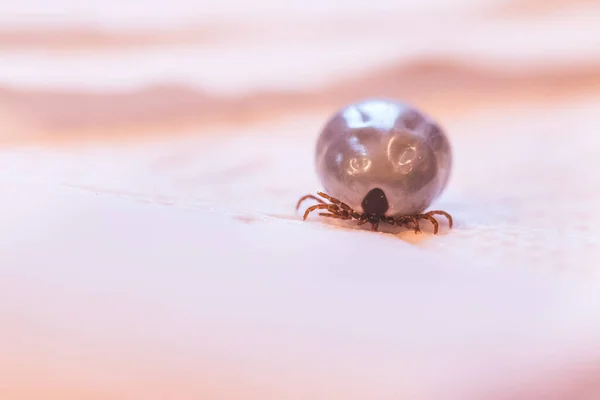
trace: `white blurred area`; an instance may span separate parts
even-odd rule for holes
[[[549,64],[568,65],[595,59],[598,52],[596,22],[600,16],[600,7],[584,2],[576,7],[552,6],[543,9],[543,18],[526,13],[507,18],[496,18],[493,12],[512,2],[459,0],[407,1],[385,1],[367,5],[363,2],[331,0],[324,2],[198,2],[186,1],[149,4],[145,2],[112,5],[96,2],[14,2],[4,6],[0,18],[0,49],[3,55],[0,81],[10,86],[53,88],[82,88],[98,91],[140,88],[160,82],[191,85],[214,94],[245,93],[260,89],[277,90],[299,90],[319,87],[331,81],[331,75],[341,79],[350,79],[366,70],[383,66],[390,62],[442,57],[505,71],[518,71],[524,68],[541,67]],[[65,45],[52,37],[69,37]],[[86,39],[90,37],[91,47],[86,49]],[[137,40],[140,45],[132,46],[127,43]]]
[[[27,24],[54,26],[89,24],[113,28],[134,29],[141,27],[170,28],[192,23],[203,22],[235,21],[240,22],[264,22],[271,23],[279,19],[329,20],[333,17],[343,17],[369,15],[401,14],[405,12],[425,12],[429,14],[441,14],[454,13],[458,8],[477,7],[485,3],[472,0],[428,0],[419,2],[386,0],[368,3],[358,0],[343,1],[333,0],[296,2],[292,1],[263,1],[229,0],[216,2],[206,1],[179,0],[167,2],[155,1],[127,1],[126,3],[114,2],[75,1],[61,0],[49,2],[41,0],[28,0],[22,1],[10,0],[3,5],[2,23],[18,25]]]

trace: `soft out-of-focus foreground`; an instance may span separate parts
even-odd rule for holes
[[[417,400],[600,399],[600,112],[600,3],[592,0],[447,0],[366,2],[331,0],[312,2],[241,1],[91,2],[26,0],[0,4],[0,205],[2,210],[0,250],[0,399],[406,399]],[[304,223],[293,209],[298,196],[320,189],[314,172],[313,147],[320,128],[331,113],[348,102],[372,96],[397,98],[414,104],[437,118],[447,130],[454,148],[455,165],[450,185],[434,206],[454,213],[456,227],[437,236],[424,232],[373,233],[313,218]]]

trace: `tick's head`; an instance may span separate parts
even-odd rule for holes
[[[368,192],[365,196],[362,201],[362,205],[363,211],[366,215],[383,216],[387,211],[389,207],[388,201],[385,194],[382,190],[378,188],[374,188]]]

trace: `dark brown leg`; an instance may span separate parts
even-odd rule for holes
[[[310,213],[318,209],[328,209],[330,206],[327,204],[317,204],[307,208],[303,216],[303,220],[307,220],[306,219]]]
[[[302,202],[308,199],[313,199],[317,201],[317,202],[321,204],[325,204],[325,202],[321,199],[311,194],[308,194],[299,199],[296,206],[296,210],[298,210]]]
[[[351,217],[341,215],[337,214],[325,213],[319,213],[320,216],[333,218],[347,220],[347,219],[351,219]]]
[[[316,209],[323,209],[327,208],[330,213],[333,214],[340,215],[344,219],[351,219],[362,220],[364,216],[354,211],[351,207],[337,199],[332,197],[325,193],[321,192],[317,192],[317,195],[329,201],[330,204],[315,196],[310,194],[302,197],[297,204],[296,209],[298,209],[302,202],[307,199],[312,199],[317,201],[321,207],[314,208],[310,207],[308,208],[312,211],[306,211],[309,213]]]
[[[435,211],[430,211],[424,214],[433,215],[441,215],[445,216],[448,220],[449,224],[449,227],[452,228],[453,226],[453,220],[452,216],[448,213],[444,211],[438,210],[433,210]]]
[[[419,219],[415,216],[411,216],[411,222],[412,222],[414,226],[414,230],[415,234],[420,232],[420,228],[418,220]]]
[[[317,192],[318,195],[328,200],[333,204],[337,205],[342,209],[348,212],[349,215],[356,219],[360,219],[362,215],[354,211],[351,207],[337,199],[332,197],[325,193],[321,192]]]
[[[353,219],[352,213],[356,214],[352,209],[348,207],[349,211],[345,209],[340,209],[341,202],[335,203],[327,203],[313,196],[312,198],[316,199],[320,203],[307,208],[304,214],[303,218],[305,221],[310,213],[316,210],[326,210],[328,211],[320,214],[321,216],[332,217],[346,220]],[[305,196],[307,198],[309,197]]]
[[[318,214],[319,216],[335,218],[340,218],[340,216],[336,214],[331,214],[327,212],[323,212]]]
[[[448,218],[450,227],[452,227],[452,217],[447,213],[443,211],[435,210],[423,214],[419,214],[404,216],[397,217],[395,220],[395,224],[399,226],[404,226],[411,229],[410,223],[416,234],[417,233],[420,232],[420,228],[419,219],[426,219],[431,222],[433,226],[434,234],[437,234],[439,230],[439,223],[433,215],[443,215]]]
[[[401,216],[396,218],[390,217],[386,217],[385,221],[392,225],[402,226],[410,229],[414,229],[414,224],[411,216]],[[413,226],[408,225],[413,222]]]
[[[429,220],[432,224],[434,228],[433,234],[437,234],[439,229],[439,225],[436,219],[432,216],[428,214],[419,214],[415,217],[422,219],[426,219]]]
[[[371,231],[375,232],[377,231],[379,226],[379,222],[374,222],[376,223],[372,223]]]

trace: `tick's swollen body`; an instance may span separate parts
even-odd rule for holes
[[[438,233],[438,224],[433,215],[445,215],[452,227],[452,217],[444,211],[423,212],[444,190],[448,182],[452,165],[452,154],[449,142],[441,127],[431,118],[413,107],[396,101],[371,99],[346,106],[331,117],[323,129],[317,141],[315,162],[317,173],[326,193],[318,192],[320,198],[311,195],[305,196],[298,202],[298,207],[303,200],[310,198],[317,200],[318,204],[307,209],[304,215],[304,220],[313,210],[323,210],[321,216],[357,221],[359,225],[369,222],[376,231],[380,222],[407,227],[419,232],[419,219],[428,219],[434,226],[434,233]]]

